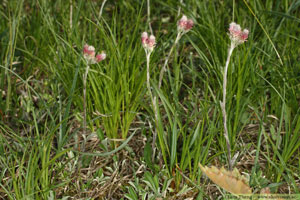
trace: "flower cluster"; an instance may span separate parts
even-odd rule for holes
[[[141,37],[142,45],[145,50],[145,51],[150,53],[152,52],[154,48],[156,43],[155,38],[155,36],[154,35],[150,35],[150,37],[148,37],[148,33],[147,32],[143,32]]]
[[[240,25],[235,23],[236,22],[232,22],[231,24],[230,22],[229,33],[230,31],[229,35],[230,39],[233,44],[234,45],[236,46],[243,43],[247,40],[249,32],[247,29],[244,29],[242,32]]]
[[[106,54],[104,52],[100,52],[102,53],[96,55],[95,50],[96,49],[92,46],[87,45],[89,44],[85,44],[83,49],[83,53],[85,60],[86,58],[87,63],[92,64],[98,63],[99,62],[105,59],[106,58]]]
[[[194,23],[192,19],[188,19],[184,14],[181,19],[178,22],[178,31],[181,32],[187,32],[193,27]]]

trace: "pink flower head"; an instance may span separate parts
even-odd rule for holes
[[[185,28],[185,31],[189,31],[193,26],[194,24],[193,20],[189,19],[190,20],[187,20]]]
[[[95,49],[94,47],[87,44],[85,44],[83,48],[83,55],[88,64],[94,64],[99,62],[105,59],[106,55],[105,53],[98,54],[96,57],[95,54],[96,56]]]
[[[148,37],[148,33],[147,32],[143,32],[141,37],[142,43],[142,45],[146,51],[151,52],[152,52],[155,46],[156,42],[155,37],[154,35],[150,35],[150,37]]]
[[[148,44],[147,44],[149,49],[152,51],[155,46],[156,42],[155,40],[155,36],[154,35],[150,35],[149,39],[148,40]]]
[[[106,54],[107,53],[101,52],[101,54],[96,55],[96,56],[95,60],[96,58],[96,62],[99,62],[105,59],[106,58]]]
[[[147,45],[148,37],[148,33],[147,32],[143,32],[141,38],[143,47],[145,48]]]
[[[90,46],[86,44],[84,46],[83,52],[85,56],[88,56],[93,57],[95,54],[95,48],[92,46]]]
[[[184,14],[182,17],[178,22],[178,28],[182,30],[184,30],[187,23],[187,19],[188,20],[186,16]]]
[[[243,43],[247,40],[249,32],[247,29],[244,29],[242,32],[240,25],[235,23],[236,22],[232,22],[231,24],[230,22],[229,31],[229,36],[233,44],[236,46]]]
[[[239,25],[234,22],[233,21],[230,25],[229,29],[230,33],[233,37],[238,37],[239,36],[241,32],[241,28],[240,25]]]
[[[187,32],[192,28],[194,24],[193,20],[189,19],[184,15],[183,15],[181,19],[178,22],[178,31]]]
[[[246,41],[248,37],[249,31],[250,30],[244,29],[242,33],[241,31],[240,38],[241,40]]]

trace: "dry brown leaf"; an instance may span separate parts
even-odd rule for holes
[[[206,166],[204,168],[199,162],[199,165],[201,169],[206,175],[208,177],[216,184],[218,185],[227,191],[235,195],[248,194],[252,194],[252,191],[248,184],[247,180],[244,176],[240,175],[239,171],[236,168],[232,171],[226,171],[223,166],[220,170],[214,166],[210,168]]]
[[[280,200],[284,200],[281,198],[274,198],[274,193],[273,195],[268,187],[267,188],[263,188],[260,192],[260,195],[264,196],[263,198],[259,198],[259,200],[265,200],[269,199]],[[267,198],[264,198],[265,197]]]

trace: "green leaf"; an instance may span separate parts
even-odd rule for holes
[[[75,152],[85,155],[96,156],[101,156],[103,157],[111,155],[117,152],[125,147],[135,134],[136,132],[135,130],[121,145],[112,151],[103,153],[88,153],[84,152],[76,151]]]
[[[147,165],[150,169],[154,170],[154,167],[152,161],[152,155],[153,153],[151,145],[149,141],[147,141],[147,142],[144,149],[144,158]]]
[[[177,120],[175,118],[173,121],[172,133],[171,138],[172,138],[171,145],[171,160],[170,167],[172,168],[174,166],[176,158],[177,148],[177,128],[176,124]]]

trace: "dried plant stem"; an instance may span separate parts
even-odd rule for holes
[[[170,50],[165,60],[163,67],[161,69],[159,78],[159,82],[158,86],[159,90],[161,88],[163,76],[165,71],[166,71],[166,67],[170,58],[171,54],[173,51],[174,47],[175,47],[182,36],[183,34],[182,32],[178,32],[177,36],[174,43],[173,44],[173,45]]]
[[[156,150],[155,147],[155,143],[157,135],[156,129],[154,129],[153,133],[152,149],[153,150],[152,157],[152,162],[154,162]],[[152,127],[152,125],[150,121],[149,122],[149,126],[150,130],[153,130]]]
[[[156,150],[155,145],[157,134],[156,128],[154,131],[152,145],[153,154],[152,155],[152,162],[154,162]]]
[[[70,29],[72,29],[72,25],[73,11],[73,0],[70,0]]]
[[[180,5],[178,6],[178,10],[177,17],[179,17],[181,13],[181,5],[183,4],[183,0],[180,0]]]
[[[151,35],[153,35],[153,31],[151,25],[150,10],[150,0],[147,0],[147,21]]]
[[[83,77],[83,99],[84,97],[83,102],[83,109],[84,113],[83,120],[83,137],[85,137],[87,132],[87,118],[86,103],[86,89],[87,77],[89,69],[89,65],[87,65],[85,73]]]
[[[230,58],[235,47],[233,43],[231,43],[230,50],[229,48],[228,54],[224,71],[223,76],[223,101],[221,102],[220,103],[222,111],[223,118],[224,132],[224,136],[226,141],[227,147],[228,158],[229,164],[229,170],[232,170],[232,166],[233,164],[231,158],[231,148],[230,144],[228,131],[227,126],[227,122],[226,105],[226,95],[227,77],[227,73],[230,60]]]
[[[105,4],[107,0],[104,0],[102,3],[99,13],[98,18],[100,19],[102,15]]]

